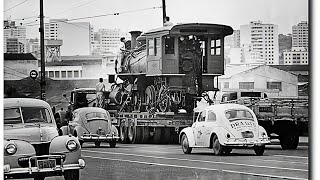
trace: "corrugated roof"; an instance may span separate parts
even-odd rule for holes
[[[288,71],[309,71],[309,65],[270,65],[270,66],[281,70]]]
[[[4,53],[4,60],[38,60],[30,53]]]
[[[257,66],[227,66],[225,70],[225,75],[224,75],[219,78],[229,78],[236,74],[241,73],[254,68],[259,67]]]

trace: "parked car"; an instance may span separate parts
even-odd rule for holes
[[[85,168],[85,162],[81,157],[81,149],[79,141],[75,137],[65,136],[60,136],[58,131],[50,105],[46,102],[38,99],[24,98],[8,98],[4,100],[4,142],[4,179],[15,178],[33,178],[37,180],[43,179],[48,176],[59,176],[63,175],[66,180],[79,180],[79,170]]]
[[[181,143],[182,149],[185,154],[190,154],[193,148],[204,147],[213,149],[215,155],[229,154],[235,148],[245,148],[252,147],[257,155],[263,155],[265,148],[265,144],[269,144],[270,140],[264,128],[258,125],[257,119],[253,111],[244,105],[234,104],[218,104],[216,105],[212,105],[205,108],[199,113],[197,118],[191,127],[184,128],[179,135],[179,142]]]
[[[63,134],[71,134],[79,139],[81,146],[85,142],[94,142],[95,146],[98,147],[100,146],[101,142],[108,142],[111,148],[114,148],[119,138],[118,130],[112,123],[109,112],[104,109],[97,107],[86,107],[77,109],[72,112],[72,119],[67,126],[61,127]]]

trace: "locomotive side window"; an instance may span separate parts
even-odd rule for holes
[[[172,37],[165,37],[165,54],[174,54],[174,38]]]
[[[160,38],[155,38],[155,56],[160,55],[161,54],[160,49]]]
[[[154,50],[154,40],[152,39],[148,39],[148,55],[155,55]]]
[[[216,39],[218,40],[211,40],[211,55],[215,55],[220,56],[221,54],[221,43],[220,39]]]

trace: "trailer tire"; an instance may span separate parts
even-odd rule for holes
[[[281,136],[280,137],[280,144],[282,148],[282,149],[286,150],[284,149],[297,149],[299,142],[299,136],[297,135],[283,135]]]
[[[119,131],[120,129],[120,139],[122,143],[127,143],[128,141],[128,134],[127,130],[128,130],[124,123],[121,123],[120,126]]]

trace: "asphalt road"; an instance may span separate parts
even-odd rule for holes
[[[183,154],[180,145],[165,145],[143,144],[117,144],[116,148],[110,148],[107,143],[102,143],[100,148],[96,148],[93,143],[84,143],[82,150],[82,155],[86,162],[86,168],[80,171],[82,180],[100,180],[104,179],[119,180],[163,180],[189,180],[193,179],[202,180],[225,180],[235,179],[256,180],[279,179],[308,179],[308,146],[300,146],[295,150],[282,150],[279,145],[268,145],[263,156],[256,156],[252,149],[234,149],[229,156],[214,156],[211,149],[193,149],[192,154],[188,155]],[[45,180],[62,180],[64,177],[49,177]]]

